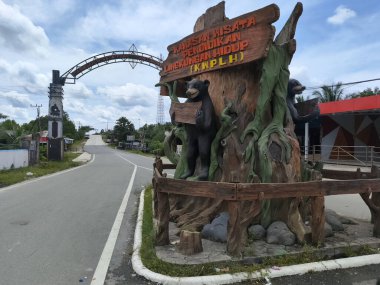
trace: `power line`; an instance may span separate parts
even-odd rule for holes
[[[371,79],[359,81],[354,82],[342,83],[341,82],[340,86],[353,85],[363,83],[375,81],[379,81],[380,79],[380,78],[374,78],[376,79]],[[325,85],[317,87],[306,87],[306,90],[313,90],[320,89],[324,86],[333,87],[337,86],[339,84],[330,84],[332,85],[325,84]]]

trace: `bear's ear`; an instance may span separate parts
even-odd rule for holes
[[[204,80],[204,83],[206,87],[208,87],[210,83],[209,80]]]

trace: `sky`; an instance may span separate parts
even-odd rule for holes
[[[44,117],[48,112],[48,87],[52,79],[52,70],[59,70],[61,74],[85,59],[97,54],[118,50],[129,50],[133,43],[139,51],[165,59],[168,55],[167,46],[191,34],[197,18],[220,1],[192,0],[52,0],[0,0],[0,112],[21,124],[36,118],[38,108],[30,106],[42,105],[39,113]],[[303,2],[303,14],[299,20],[296,33],[297,49],[290,66],[291,77],[297,79],[308,88],[302,94],[307,98],[312,98],[312,88],[342,82],[352,82],[380,78],[380,0],[308,0]],[[104,66],[88,73],[72,84],[64,86],[63,108],[76,125],[88,125],[98,130],[112,129],[117,119],[123,116],[133,122],[136,128],[156,123],[159,88],[154,85],[160,81],[157,69],[139,64],[133,69],[127,62]],[[289,16],[297,1],[287,0],[275,1],[253,0],[225,0],[226,17],[233,18],[274,3],[280,7],[280,19],[273,24],[279,32]],[[348,94],[380,86],[380,81],[345,86],[344,93]],[[166,96],[164,100],[164,121],[169,121],[170,102]]]

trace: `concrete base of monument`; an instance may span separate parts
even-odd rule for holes
[[[289,246],[268,243],[263,240],[254,241],[244,248],[243,258],[237,259],[245,264],[262,263],[263,258],[287,255],[293,255],[304,254],[306,250],[311,255],[325,259],[324,260],[348,257],[353,253],[363,249],[363,247],[370,247],[376,249],[380,248],[380,239],[372,237],[372,230],[373,226],[369,221],[353,220],[358,224],[348,225],[344,225],[344,231],[338,232],[334,232],[334,236],[327,237],[324,246],[319,248],[297,244]],[[174,223],[170,223],[169,232],[170,244],[165,246],[156,246],[156,251],[157,257],[166,262],[177,264],[198,264],[223,261],[238,260],[226,254],[226,243],[215,242],[202,238],[203,252],[188,256],[182,254],[176,250],[176,245],[179,241],[179,237],[177,234],[179,230]]]
[[[147,279],[162,284],[229,284],[241,282],[246,280],[261,279],[265,276],[269,278],[274,278],[293,275],[301,275],[312,271],[316,272],[321,271],[359,267],[374,264],[380,264],[380,253],[353,257],[347,257],[352,253],[364,247],[370,247],[378,250],[380,247],[380,239],[372,237],[372,226],[368,221],[358,220],[353,220],[358,224],[352,225],[345,225],[344,231],[340,232],[335,232],[334,236],[327,238],[324,246],[319,248],[307,247],[307,249],[312,255],[323,257],[324,261],[308,263],[279,267],[274,264],[273,267],[260,271],[250,273],[246,272],[230,274],[226,273],[218,275],[190,277],[172,277],[153,272],[148,269],[142,264],[139,252],[141,244],[141,228],[144,196],[142,192],[140,199],[140,205],[136,228],[134,246],[134,250],[132,258],[132,265],[137,274],[141,275]],[[261,263],[263,258],[287,255],[297,255],[305,252],[305,247],[301,245],[285,246],[280,245],[268,244],[264,241],[255,241],[245,248],[245,257],[241,259],[231,258],[226,252],[226,244],[202,239],[203,248],[203,252],[189,256],[186,256],[176,251],[176,243],[180,240],[176,234],[178,230],[173,223],[170,226],[170,245],[156,247],[156,255],[162,260],[169,263],[178,264],[202,264],[212,262],[238,260],[245,264]]]

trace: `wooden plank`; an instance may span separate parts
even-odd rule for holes
[[[236,184],[232,183],[209,182],[207,181],[191,181],[175,179],[165,178],[157,178],[157,188],[159,192],[169,193],[183,195],[199,197],[205,197],[226,200],[236,200]]]
[[[300,116],[304,116],[309,114],[313,112],[318,104],[318,98],[314,98],[316,99],[312,99],[301,102],[294,104],[294,106],[297,110]]]
[[[311,215],[312,215],[311,219],[312,241],[313,244],[318,246],[323,245],[325,236],[325,211],[324,196],[318,196],[316,197],[312,197],[311,202]]]
[[[380,193],[380,179],[365,179],[338,181],[319,181],[292,183],[231,183],[200,181],[192,181],[173,179],[155,176],[157,191],[162,192],[182,195],[213,198],[236,201],[296,197],[326,196],[333,195],[350,194],[376,192]]]
[[[322,176],[325,178],[343,180],[352,180],[353,178],[360,179],[366,179],[377,178],[371,173],[365,172],[361,172],[359,167],[358,169],[359,171],[354,172],[350,171],[344,171],[332,170],[326,169],[322,170]]]
[[[261,9],[223,22],[217,25],[192,34],[173,44],[168,47],[169,54],[162,66],[160,83],[170,82],[178,79],[182,79],[206,72],[213,71],[251,62],[266,56],[274,37],[274,29],[270,24],[279,18],[279,11],[277,5],[270,5]]]
[[[360,193],[375,192],[380,192],[380,179],[359,179],[355,180],[335,181],[322,181],[323,187],[325,190],[325,196],[333,195],[350,194]]]
[[[173,164],[164,164],[162,165],[163,169],[176,169],[177,165]]]
[[[264,199],[296,197],[305,197],[312,196],[349,194],[362,193],[368,192],[368,188],[373,192],[380,192],[380,179],[360,179],[356,180],[334,181],[317,181],[293,183],[257,183],[247,184],[243,183],[237,184],[237,200],[255,200],[259,198]]]
[[[196,124],[196,115],[200,110],[202,105],[202,101],[198,101],[200,102],[188,102],[182,103],[172,102],[171,105],[169,112],[172,119],[173,118],[175,122],[179,123]]]

